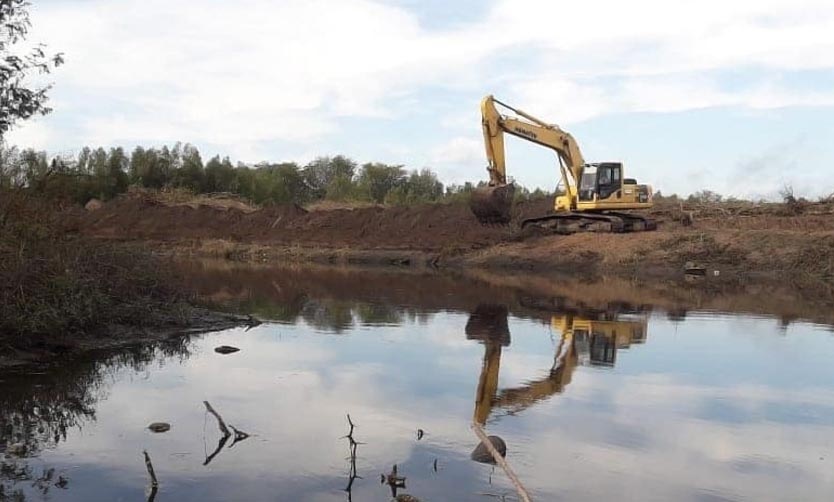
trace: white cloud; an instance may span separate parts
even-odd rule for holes
[[[472,137],[459,136],[453,138],[442,144],[432,150],[431,159],[432,163],[447,164],[456,164],[465,163],[467,164],[478,161],[483,162],[484,156],[484,151],[483,140]]]
[[[14,142],[66,148],[86,144],[190,142],[214,147],[243,161],[261,160],[263,156],[285,159],[289,152],[311,151],[331,143],[361,145],[355,149],[377,160],[387,152],[405,152],[396,160],[420,166],[428,159],[455,179],[481,177],[483,164],[476,107],[479,96],[491,91],[534,114],[563,125],[616,113],[647,112],[666,113],[721,106],[761,109],[834,104],[833,90],[799,91],[779,76],[804,69],[834,70],[834,5],[828,0],[701,1],[674,0],[555,2],[544,0],[496,0],[481,19],[442,30],[427,30],[416,11],[372,0],[270,2],[265,0],[230,2],[139,0],[116,2],[95,0],[81,3],[49,2],[34,6],[34,37],[67,54],[67,64],[55,74],[56,113],[42,123],[27,124],[10,135]],[[756,69],[756,74],[743,86],[726,87],[721,73]],[[374,142],[375,134],[392,127],[410,133],[383,145]],[[414,121],[415,112],[430,107],[439,114],[437,121]],[[359,130],[345,124],[347,118],[359,118],[367,123]],[[410,146],[417,137],[431,146],[422,153]]]

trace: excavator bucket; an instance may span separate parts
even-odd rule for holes
[[[470,200],[470,209],[479,221],[483,223],[506,224],[510,222],[515,188],[513,184],[503,184],[505,185],[490,186],[477,188],[472,192]]]

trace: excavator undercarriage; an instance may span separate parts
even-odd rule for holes
[[[600,213],[584,212],[565,212],[524,219],[519,223],[522,230],[535,227],[554,233],[573,233],[579,231],[590,231],[619,233],[656,230],[657,226],[655,221],[637,213],[632,213],[609,211]]]

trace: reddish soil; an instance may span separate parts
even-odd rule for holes
[[[465,204],[431,204],[409,207],[372,207],[307,211],[295,205],[273,206],[251,212],[207,206],[168,205],[144,197],[122,196],[106,204],[102,208],[82,216],[78,222],[81,233],[91,236],[131,240],[174,241],[212,239],[267,244],[321,246],[332,248],[391,249],[395,250],[448,251],[480,248],[510,239],[514,233],[508,226],[484,226],[479,224]],[[532,203],[520,205],[516,211],[519,217],[545,212],[548,202],[540,209]]]
[[[517,223],[524,218],[546,214],[552,205],[550,199],[517,204],[511,226],[481,226],[465,204],[435,204],[406,207],[368,207],[307,210],[291,205],[256,208],[162,201],[151,196],[130,194],[113,200],[97,210],[76,212],[66,217],[83,236],[147,243],[179,253],[262,261],[315,261],[335,263],[414,264],[419,262],[448,267],[540,270],[612,274],[625,276],[682,274],[687,261],[706,268],[710,276],[739,278],[755,275],[830,282],[834,274],[834,203],[807,204],[799,214],[782,204],[711,205],[699,208],[657,207],[651,213],[659,223],[658,231],[626,234],[590,233],[555,235],[519,231]]]

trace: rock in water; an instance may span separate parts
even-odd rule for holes
[[[235,347],[226,345],[222,345],[222,346],[217,347],[213,350],[217,353],[224,354],[229,354],[234,353],[239,351],[240,349]]]
[[[396,502],[419,502],[421,501],[417,498],[408,494],[401,494],[396,497]]]
[[[169,431],[171,427],[170,423],[160,422],[156,422],[149,424],[148,429],[155,433],[163,433]]]
[[[495,460],[483,442],[474,449],[470,456],[472,460],[481,463],[495,464]],[[499,436],[488,436],[488,438],[492,444],[502,457],[506,457],[506,444]]]

